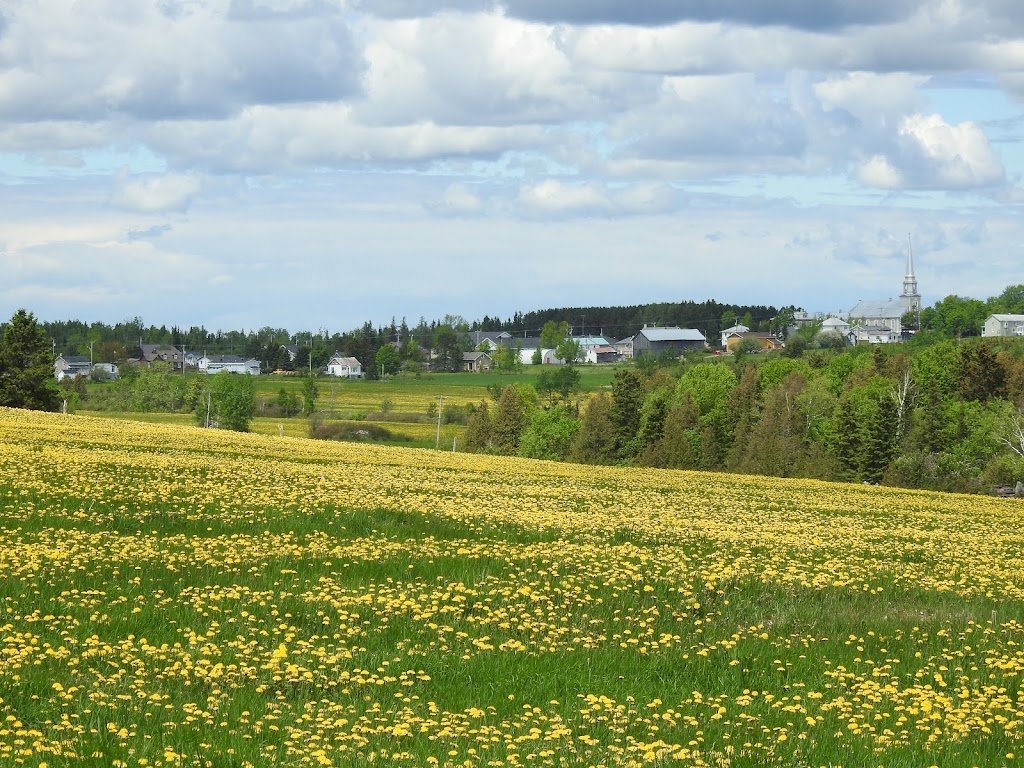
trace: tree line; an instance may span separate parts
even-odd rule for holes
[[[567,367],[557,371],[566,382],[539,380],[536,387],[521,382],[502,388],[470,418],[465,439],[466,450],[582,463],[656,467],[874,483],[950,491],[983,492],[1024,479],[1024,341],[940,340],[930,342],[837,349],[815,348],[794,357],[773,354],[740,356],[740,361],[680,362],[619,368],[609,393],[601,393],[582,403]]]

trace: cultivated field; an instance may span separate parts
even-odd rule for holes
[[[1024,534],[1022,502],[728,475],[616,469],[200,430],[184,426],[0,410],[0,765],[93,766],[449,765],[454,766],[1000,766],[1024,763]]]

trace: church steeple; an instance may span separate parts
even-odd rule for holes
[[[911,298],[915,300],[915,307],[919,306],[920,298],[918,291],[917,281],[914,272],[912,250],[909,234],[908,237],[908,246],[906,268],[906,273],[903,282],[903,290],[902,297]]]

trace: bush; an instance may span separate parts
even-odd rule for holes
[[[999,486],[1015,486],[1017,482],[1024,482],[1024,458],[1013,454],[1005,454],[992,458],[986,465],[982,473],[982,481],[987,485],[992,487]]]
[[[978,493],[984,489],[985,483],[979,476],[977,468],[958,457],[947,453],[934,453],[926,451],[915,451],[899,457],[893,461],[886,471],[882,481],[883,485],[961,493]]]
[[[392,441],[407,442],[411,439],[407,436],[393,433],[389,430],[374,424],[331,423],[313,423],[310,429],[310,437],[315,439],[366,442],[381,441]]]

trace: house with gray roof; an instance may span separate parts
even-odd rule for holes
[[[140,363],[149,366],[156,362],[164,362],[168,363],[177,371],[181,371],[184,360],[183,352],[172,345],[167,345],[143,344],[141,347],[141,356]]]
[[[1019,337],[1024,336],[1024,315],[1020,314],[992,314],[985,322],[982,329],[982,336],[1001,337]]]
[[[60,382],[70,378],[88,377],[90,373],[91,365],[89,357],[84,356],[64,355],[58,355],[54,362],[54,375],[57,381]]]
[[[651,354],[656,356],[666,353],[678,355],[688,350],[705,348],[707,344],[706,338],[699,330],[674,327],[650,327],[646,325],[633,337],[633,346],[634,356],[638,356],[643,353]]]
[[[201,373],[214,374],[222,372],[236,373],[250,375],[260,375],[261,371],[260,361],[253,358],[247,360],[237,355],[204,355],[199,361],[198,367]]]

